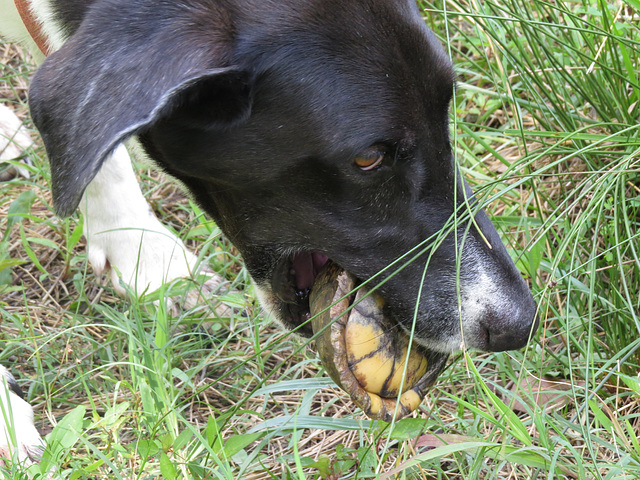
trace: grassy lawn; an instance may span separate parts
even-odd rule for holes
[[[43,464],[27,472],[14,465],[2,471],[7,479],[35,478],[53,462],[64,479],[320,479],[360,478],[473,479],[640,479],[640,132],[640,1],[566,0],[447,1],[419,1],[427,23],[447,45],[459,77],[451,118],[456,156],[467,178],[481,197],[538,301],[541,328],[524,351],[493,354],[469,352],[455,356],[414,417],[391,425],[367,420],[327,378],[311,344],[277,329],[260,311],[239,256],[214,225],[161,174],[140,168],[144,191],[157,214],[238,290],[222,299],[238,313],[219,317],[204,305],[189,310],[173,308],[187,289],[197,286],[197,280],[179,282],[143,299],[117,299],[107,281],[95,277],[87,263],[80,216],[60,221],[53,214],[45,154],[40,141],[26,153],[33,161],[30,178],[0,183],[0,362],[12,370],[35,409],[37,426],[49,437]],[[0,44],[0,100],[16,111],[30,127],[25,100],[27,80],[34,68],[25,53],[14,45]]]

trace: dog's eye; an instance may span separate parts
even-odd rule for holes
[[[372,147],[362,152],[354,158],[354,162],[361,170],[366,171],[370,171],[375,169],[381,165],[384,159],[386,153],[384,149],[380,147],[376,146],[377,147]]]

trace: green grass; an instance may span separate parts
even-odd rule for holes
[[[456,155],[469,182],[475,186],[533,290],[543,326],[525,351],[458,356],[441,376],[416,417],[390,426],[356,415],[344,394],[330,388],[313,351],[302,341],[276,329],[261,316],[236,253],[215,227],[158,175],[142,171],[145,190],[157,212],[210,262],[241,290],[246,314],[204,321],[202,308],[171,316],[164,300],[172,292],[160,292],[156,298],[121,302],[89,272],[77,218],[61,221],[52,217],[43,148],[35,148],[33,178],[0,185],[0,210],[20,213],[0,249],[0,262],[9,258],[24,262],[5,263],[13,279],[0,285],[1,361],[18,374],[50,443],[47,455],[65,478],[227,478],[232,479],[369,478],[532,478],[640,479],[639,367],[640,363],[640,203],[639,66],[638,2],[507,0],[503,2],[421,2],[426,22],[448,46],[459,76],[452,116]],[[30,67],[14,59],[0,71],[8,87],[0,91],[22,113],[23,86]],[[6,478],[21,478],[19,466],[7,469]],[[175,294],[186,286],[169,286]]]

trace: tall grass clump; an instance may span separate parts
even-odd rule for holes
[[[533,444],[548,449],[546,467],[530,472],[541,478],[551,474],[579,478],[635,478],[638,474],[636,395],[638,391],[640,262],[638,252],[640,229],[640,140],[639,131],[640,92],[637,74],[640,55],[637,2],[551,2],[518,0],[502,2],[421,2],[430,24],[448,43],[459,74],[455,111],[458,159],[494,214],[496,223],[503,227],[522,270],[530,276],[542,323],[539,340],[524,356],[512,355],[523,366],[516,382],[526,380],[525,375],[564,382],[569,389],[563,408],[548,413],[535,408],[523,422],[538,435]],[[535,380],[536,388],[545,390],[545,383]],[[492,469],[489,477],[499,477],[499,471]],[[440,23],[443,13],[449,21]]]
[[[40,471],[55,463],[62,478],[324,479],[393,478],[640,479],[639,371],[640,367],[640,146],[639,123],[640,3],[588,0],[418,1],[426,22],[444,42],[455,64],[458,79],[451,117],[455,154],[464,174],[500,231],[538,301],[541,327],[524,351],[493,354],[463,353],[449,365],[415,417],[390,425],[365,419],[327,378],[308,343],[273,327],[261,314],[236,251],[194,205],[182,199],[164,177],[143,169],[140,173],[146,193],[157,214],[224,276],[231,289],[222,299],[232,310],[223,316],[205,305],[176,313],[171,305],[199,278],[171,285],[142,299],[120,300],[87,268],[80,217],[62,221],[53,217],[44,152],[39,141],[30,155],[34,164],[31,178],[0,184],[0,210],[20,213],[12,221],[2,220],[6,272],[0,277],[1,361],[17,373],[50,444]],[[14,50],[0,72],[1,97],[26,119],[25,84],[32,67]],[[2,470],[6,478],[25,478],[19,465]]]

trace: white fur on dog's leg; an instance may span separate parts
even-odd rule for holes
[[[39,462],[45,445],[34,424],[33,408],[14,391],[20,391],[14,378],[6,368],[0,365],[0,464],[4,463],[2,457],[19,462],[26,466]]]
[[[0,164],[9,160],[15,160],[23,156],[25,151],[33,145],[33,141],[28,132],[20,120],[11,109],[0,103]],[[16,166],[12,166],[7,171],[2,174],[0,180],[7,180],[18,174],[29,179],[29,173],[27,169]]]
[[[125,291],[120,284],[118,277],[138,295],[158,289],[162,284],[181,278],[189,278],[194,274],[198,263],[196,256],[186,248],[183,242],[161,224],[150,209],[140,189],[132,167],[130,157],[125,148],[121,144],[105,162],[85,192],[80,205],[85,218],[84,231],[88,244],[88,259],[98,275],[110,268],[113,285],[120,295],[124,295]],[[210,270],[201,272],[209,277],[208,284],[216,289],[224,280]]]

